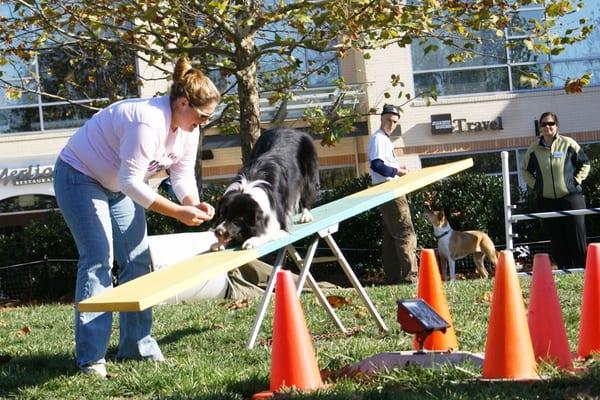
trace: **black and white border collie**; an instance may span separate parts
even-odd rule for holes
[[[226,189],[222,197],[217,204],[213,228],[217,241],[213,246],[212,250],[222,250],[230,243],[240,244],[242,249],[255,248],[271,240],[277,239],[286,235],[294,214],[303,207],[299,222],[303,223],[312,221],[310,210],[316,198],[317,190],[318,159],[312,138],[307,134],[297,130],[280,128],[264,132],[256,142],[246,166],[241,169],[234,181]]]

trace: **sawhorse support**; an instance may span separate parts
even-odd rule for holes
[[[247,345],[248,349],[254,346],[275,286],[277,273],[281,269],[286,256],[289,255],[300,271],[297,283],[297,294],[300,296],[306,281],[317,297],[318,302],[323,306],[340,330],[345,333],[347,331],[310,272],[310,268],[313,263],[328,261],[337,261],[347,277],[360,296],[381,331],[388,332],[388,328],[381,317],[332,236],[338,229],[339,225],[335,224],[324,230],[319,231],[313,238],[303,259],[292,244],[278,250],[272,272],[259,307]],[[322,238],[335,256],[324,260],[319,260],[314,258],[318,243]]]

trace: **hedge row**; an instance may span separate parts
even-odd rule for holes
[[[424,216],[426,202],[430,202],[434,208],[445,210],[454,229],[478,229],[486,231],[498,246],[504,245],[504,229],[503,194],[501,178],[465,172],[437,182],[408,196],[420,247],[436,247],[431,227]],[[50,213],[45,221],[25,226],[22,232],[0,235],[0,267],[45,259],[70,259],[77,258],[75,246],[67,227],[59,213]],[[351,264],[358,269],[371,268],[377,271],[381,263],[378,249],[381,243],[382,231],[379,210],[372,209],[341,223],[339,231],[334,236],[338,244],[345,252]],[[149,212],[148,217],[148,229],[150,234],[163,234],[199,230],[198,228],[189,228],[171,219]],[[367,174],[359,178],[348,180],[334,190],[323,193],[318,204],[324,204],[368,187],[370,180]],[[600,207],[600,160],[593,160],[591,173],[584,185],[588,206]],[[538,221],[514,224],[514,231],[519,234],[518,242],[547,240]],[[524,199],[518,206],[516,213],[531,211],[532,193],[521,193],[518,188],[512,188],[512,199]],[[587,216],[588,236],[600,236],[599,216]],[[209,187],[204,194],[205,200],[215,205],[224,187]],[[199,229],[209,229],[208,225]]]

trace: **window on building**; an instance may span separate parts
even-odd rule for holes
[[[526,45],[531,36],[532,26],[531,19],[544,20],[544,6],[533,4],[514,13],[510,26],[505,29],[503,37],[499,37],[493,32],[482,32],[478,33],[482,40],[473,50],[477,55],[463,63],[450,64],[445,57],[456,51],[456,47],[445,46],[438,40],[431,40],[411,46],[413,64],[415,93],[429,92],[433,88],[442,96],[491,92],[519,91],[537,89],[527,75],[533,72],[553,84],[554,88],[563,88],[566,78],[579,76],[586,72],[593,72],[591,85],[600,85],[600,28],[600,0],[586,0],[584,10],[562,17],[556,28],[556,33],[561,33],[579,26],[579,19],[585,18],[596,27],[586,40],[567,47],[565,51],[553,56],[534,54]],[[432,45],[438,46],[439,50],[425,54],[425,49]],[[457,46],[462,46],[458,41]]]
[[[319,170],[319,185],[320,190],[332,190],[340,186],[340,184],[346,180],[356,178],[356,170],[354,166],[339,166],[332,168],[323,168]]]
[[[328,87],[333,86],[340,76],[338,57],[336,51],[326,52],[320,52],[298,46],[290,55],[285,52],[273,51],[260,57],[258,71],[258,84],[261,92],[273,91],[281,87],[296,89]],[[256,47],[275,42],[276,37],[282,40],[289,38],[299,37],[298,31],[294,28],[290,27],[287,21],[279,21],[258,31],[256,35]],[[209,76],[221,90],[235,85],[235,76],[224,76],[218,71],[210,71]],[[282,75],[275,71],[282,70],[290,71],[294,69],[294,73]]]
[[[0,67],[0,134],[40,131],[69,128],[80,126],[96,111],[76,104],[99,106],[115,98],[136,96],[137,92],[134,63],[134,53],[109,45],[104,48],[82,44],[65,45],[65,40],[59,36],[48,37],[46,49],[36,54],[27,62],[14,57]],[[0,4],[0,16],[8,18],[20,18],[13,12],[10,3]],[[24,90],[18,90],[19,96],[6,95],[23,85]],[[76,57],[83,57],[76,63],[69,63]],[[16,40],[28,41],[25,34]],[[53,96],[42,96],[42,92],[48,93]]]
[[[0,201],[0,214],[5,213],[29,211],[54,209],[58,208],[55,197],[55,196],[31,194],[29,195],[24,195],[8,198]]]

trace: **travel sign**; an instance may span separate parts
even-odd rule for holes
[[[435,115],[431,115],[431,131],[432,135],[436,135],[457,133],[476,132],[503,130],[503,126],[502,117],[498,117],[492,120],[474,121],[470,121],[465,118],[452,119],[451,114],[437,114]]]

